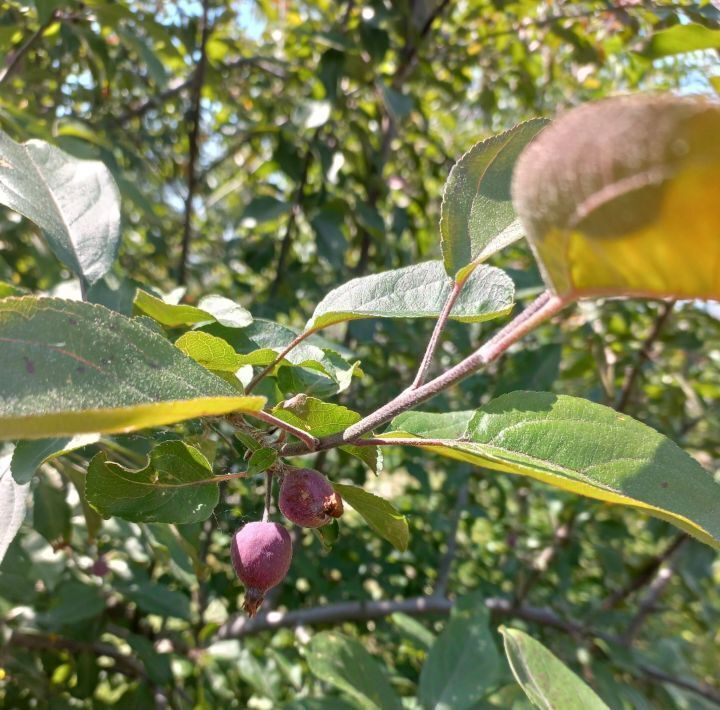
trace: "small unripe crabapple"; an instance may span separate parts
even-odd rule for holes
[[[250,522],[244,526],[234,535],[231,546],[231,560],[236,573],[246,590],[243,607],[249,616],[254,616],[262,603],[266,591],[280,583],[287,574],[292,558],[292,542],[287,529],[278,523],[266,522]]]
[[[343,502],[339,494],[335,492],[329,480],[319,472],[311,469],[292,469],[285,474],[280,490],[278,502],[280,510],[287,519],[301,526],[312,528],[320,527],[339,517],[343,514]]]

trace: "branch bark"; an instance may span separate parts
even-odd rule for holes
[[[414,616],[432,615],[447,616],[453,608],[453,601],[438,596],[426,596],[398,600],[343,602],[288,612],[277,611],[263,612],[252,618],[238,615],[233,617],[223,624],[211,640],[238,639],[275,629],[338,623],[350,621],[365,621],[381,619],[398,612]],[[624,645],[624,639],[602,630],[590,628],[579,622],[561,617],[550,609],[524,605],[516,606],[508,599],[492,597],[485,600],[486,607],[495,618],[515,618],[546,627],[557,629],[575,638],[601,639],[611,644]],[[705,683],[691,679],[677,678],[648,664],[637,664],[634,669],[645,678],[670,684],[690,691],[712,702],[720,704],[720,690]]]
[[[688,533],[679,533],[672,541],[663,552],[647,561],[645,563],[637,574],[629,583],[606,598],[601,607],[602,610],[608,610],[616,608],[622,604],[625,600],[635,592],[641,589],[651,582],[661,565],[674,554],[677,549],[686,543],[689,539]]]
[[[475,352],[456,365],[434,379],[415,389],[406,390],[385,405],[342,432],[320,439],[315,450],[331,448],[353,442],[364,434],[389,421],[397,415],[418,405],[491,363],[498,358],[513,344],[540,324],[557,313],[567,305],[564,300],[546,291],[520,314]],[[280,451],[281,456],[305,455],[309,451],[304,446],[286,445]]]
[[[443,309],[437,321],[415,378],[410,389],[416,389],[424,383],[435,353],[439,344],[443,332],[447,324],[449,317],[466,281],[454,281],[453,287],[443,307]]]
[[[433,592],[433,596],[445,597],[450,579],[453,564],[457,550],[457,535],[462,514],[468,504],[469,492],[469,484],[466,479],[461,485],[459,489],[451,520],[451,525],[447,540],[447,548],[441,560],[439,565],[437,578]]]
[[[193,202],[198,182],[197,177],[196,165],[199,149],[201,114],[201,102],[207,62],[206,46],[211,29],[209,22],[209,6],[210,0],[203,0],[201,22],[200,55],[192,81],[192,104],[189,118],[190,122],[190,130],[188,135],[189,147],[187,186],[181,255],[178,273],[178,285],[186,284],[187,268],[192,230]]]
[[[135,658],[125,655],[112,645],[100,642],[88,643],[55,635],[49,636],[33,633],[14,631],[10,637],[8,645],[39,651],[48,650],[66,650],[76,653],[89,652],[96,656],[105,656],[112,659],[115,663],[115,670],[124,675],[135,678],[145,678],[146,674],[144,668]]]
[[[312,147],[319,132],[317,128],[306,150],[303,160],[302,172],[298,183],[290,213],[282,240],[278,257],[275,276],[270,287],[270,292],[271,298],[275,296],[282,281],[297,219],[300,212],[305,188],[307,181],[310,164],[312,160]]]
[[[643,343],[635,362],[627,374],[617,403],[615,409],[620,412],[625,411],[630,402],[634,387],[642,368],[649,359],[652,347],[660,335],[676,303],[675,299],[670,301],[664,302],[660,312],[655,321],[651,331]]]
[[[16,52],[9,54],[4,67],[0,73],[0,86],[7,81],[19,66],[21,61],[27,54],[37,41],[41,39],[46,30],[59,18],[59,12],[56,8],[49,17],[27,40]]]

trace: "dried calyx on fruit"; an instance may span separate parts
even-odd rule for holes
[[[285,475],[280,490],[278,503],[281,511],[287,519],[301,526],[313,528],[320,527],[330,522],[334,518],[339,518],[343,513],[343,507],[342,498],[333,488],[327,478],[317,471],[310,469],[290,469]]]
[[[234,536],[231,547],[231,557],[234,568],[240,580],[244,584],[246,591],[243,608],[250,616],[254,616],[263,601],[265,592],[280,583],[287,574],[292,558],[292,542],[288,531],[281,524],[269,522],[251,522],[242,527]]]

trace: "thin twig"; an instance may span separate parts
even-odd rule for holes
[[[315,132],[306,150],[302,164],[302,172],[294,196],[289,217],[287,221],[279,252],[275,276],[270,287],[270,297],[275,296],[282,282],[296,224],[302,208],[302,203],[310,165],[312,161],[312,147],[319,132],[319,127]]]
[[[576,517],[574,512],[569,520],[558,525],[554,532],[552,542],[547,546],[535,557],[531,568],[525,577],[518,583],[514,592],[516,603],[520,603],[526,598],[532,587],[542,574],[546,572],[558,552],[570,542],[572,530]]]
[[[450,315],[466,281],[465,279],[459,281],[455,281],[438,318],[417,373],[410,389],[416,389],[424,383],[442,334],[447,323]]]
[[[6,82],[18,67],[22,59],[42,36],[49,27],[58,19],[59,12],[56,8],[49,17],[27,40],[16,52],[9,54],[5,65],[0,72],[0,85]]]
[[[647,593],[641,602],[636,613],[627,626],[623,638],[627,645],[632,644],[649,615],[655,611],[657,603],[673,577],[677,563],[677,552],[690,539],[686,536],[683,540],[678,543],[657,569],[648,587]]]
[[[450,3],[450,0],[441,0],[435,8],[429,14],[420,31],[418,41],[414,43],[407,45],[404,50],[397,69],[393,78],[393,82],[394,88],[398,88],[407,79],[413,68],[419,50],[422,43],[429,33],[435,20],[439,17]]]
[[[472,354],[434,379],[415,389],[408,389],[386,404],[343,431],[320,439],[315,450],[331,448],[353,442],[364,434],[389,421],[400,413],[411,409],[457,383],[498,358],[512,345],[543,322],[559,312],[568,304],[565,300],[549,292],[545,292],[492,338]],[[307,454],[307,449],[301,446],[285,445],[280,452],[283,457]]]
[[[131,106],[123,113],[118,116],[117,123],[123,124],[134,118],[140,118],[153,108],[180,94],[194,85],[194,72],[190,77],[172,85],[165,90],[149,98],[143,102]],[[270,63],[279,61],[271,58],[253,57],[243,57],[226,64],[221,68],[225,71],[232,71],[243,66],[252,65],[266,72],[282,78],[286,75],[276,68],[272,67]]]
[[[267,471],[265,475],[265,488],[264,507],[262,519],[263,522],[268,522],[270,515],[270,510],[272,502],[272,494],[273,476],[271,472]]]
[[[616,608],[630,596],[635,592],[644,587],[652,581],[661,565],[673,555],[678,548],[684,544],[689,538],[688,533],[680,533],[673,538],[669,545],[658,555],[646,561],[635,577],[627,584],[607,597],[601,605],[601,609],[605,611]]]
[[[201,115],[201,102],[207,62],[206,46],[211,30],[209,20],[209,0],[202,0],[201,35],[199,50],[200,54],[193,79],[192,88],[192,104],[189,119],[190,128],[188,136],[189,146],[189,151],[187,173],[187,191],[185,203],[181,257],[178,272],[178,285],[186,284],[187,268],[192,230],[193,203],[198,182],[197,177],[196,166],[199,150]]]
[[[469,484],[466,479],[461,485],[458,492],[450,523],[450,530],[447,539],[447,548],[438,566],[438,573],[435,585],[433,591],[433,595],[442,597],[446,596],[452,569],[452,565],[456,555],[458,539],[457,539],[459,526],[463,511],[467,507],[469,495]]]
[[[310,452],[314,451],[317,445],[319,440],[315,437],[307,432],[273,415],[263,411],[248,412],[248,415],[285,431],[301,440]]]
[[[638,353],[634,364],[627,374],[617,403],[615,409],[621,412],[625,411],[629,403],[638,377],[645,363],[649,360],[652,347],[658,338],[672,311],[676,302],[674,299],[663,303],[663,305],[655,321],[651,331],[643,343],[641,348]]]
[[[245,389],[245,394],[249,394],[265,376],[266,376],[296,347],[308,337],[313,334],[316,330],[308,330],[301,333],[292,340],[277,356],[271,363],[252,379]]]
[[[47,636],[34,633],[29,633],[14,631],[10,637],[8,645],[30,649],[38,651],[43,650],[66,650],[76,653],[89,652],[96,657],[103,656],[110,658],[115,662],[114,670],[126,676],[145,678],[146,674],[142,665],[133,657],[123,654],[115,647],[109,644],[97,642],[91,643],[76,640],[55,635]]]

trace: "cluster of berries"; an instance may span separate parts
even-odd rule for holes
[[[280,583],[287,574],[292,558],[292,540],[287,530],[283,525],[273,522],[260,521],[247,523],[234,536],[231,547],[231,557],[234,568],[246,591],[243,608],[251,617],[256,613],[262,602],[266,591]],[[310,469],[293,469],[285,473],[280,489],[278,503],[281,512],[288,520],[303,527],[318,528],[341,516],[343,512],[342,498],[334,490],[327,478],[317,471]]]

